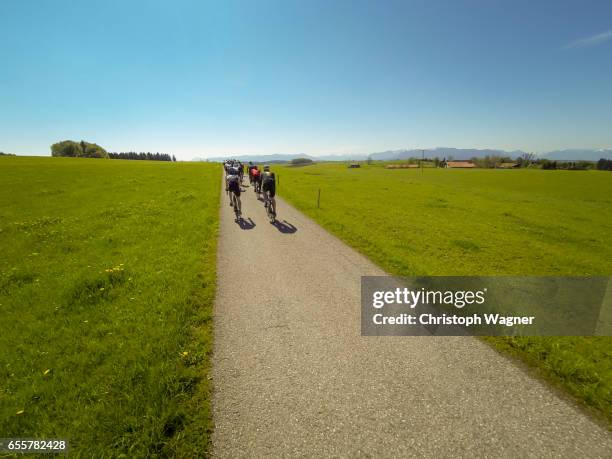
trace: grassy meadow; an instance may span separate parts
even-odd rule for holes
[[[363,253],[389,273],[403,275],[612,275],[612,173],[600,171],[492,170],[405,169],[388,171],[380,163],[349,170],[344,163],[276,168],[279,178],[279,194],[330,231]],[[495,346],[519,357],[533,366],[537,372],[565,390],[612,421],[612,337],[523,338],[486,338]],[[320,208],[317,208],[317,193],[321,189]]]
[[[149,457],[173,455],[190,458],[207,449],[212,422],[208,396],[212,386],[208,376],[209,354],[212,350],[212,306],[215,290],[215,266],[220,180],[220,166],[200,163],[180,163],[61,158],[1,157],[0,162],[0,307],[2,322],[0,337],[0,431],[3,437],[66,438],[73,452],[84,457]]]

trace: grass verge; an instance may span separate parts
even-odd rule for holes
[[[146,457],[167,456],[196,457],[207,452],[212,425],[210,404],[209,355],[212,350],[212,304],[214,299],[220,168],[208,164],[57,158],[16,158],[0,158],[0,311],[3,323],[0,338],[0,430],[4,437],[67,438],[73,452],[86,457]]]

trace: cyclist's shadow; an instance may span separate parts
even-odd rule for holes
[[[280,220],[276,220],[273,224],[277,229],[280,232],[286,234],[292,234],[296,232],[297,232],[297,228],[293,225],[285,220],[281,222]]]
[[[249,230],[253,229],[256,225],[254,221],[249,217],[248,219],[241,218],[237,220],[236,221],[240,228],[244,230]]]

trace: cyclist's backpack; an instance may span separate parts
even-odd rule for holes
[[[259,177],[260,175],[260,171],[257,169],[253,169],[252,172],[252,176],[255,177]]]

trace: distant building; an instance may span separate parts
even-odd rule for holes
[[[519,167],[518,163],[512,162],[501,162],[497,167],[502,169],[506,169],[517,168]]]
[[[353,163],[348,166],[350,168],[360,168],[360,164],[358,163]]]
[[[443,167],[450,168],[474,168],[478,167],[475,164],[470,161],[447,161]]]

